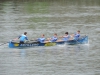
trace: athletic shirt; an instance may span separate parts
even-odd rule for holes
[[[80,36],[80,34],[75,34],[74,39],[78,39]]]
[[[50,41],[53,42],[57,41],[57,37],[52,37]]]
[[[61,39],[64,41],[68,41],[70,37],[69,35],[67,36],[65,36]]]
[[[38,40],[39,42],[44,43],[45,39],[46,38],[38,38]]]
[[[22,34],[23,35],[19,36],[20,41],[24,41],[23,42],[26,40],[28,40],[28,39],[26,35]]]

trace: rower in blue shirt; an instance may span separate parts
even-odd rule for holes
[[[46,35],[42,34],[41,38],[38,38],[37,41],[41,42],[39,43],[44,43],[45,39],[44,36]]]
[[[46,39],[45,43],[52,42],[56,42],[58,38],[57,39],[57,34],[55,33],[53,37],[49,38],[47,38],[47,41]]]
[[[65,36],[62,36],[62,40],[64,41],[68,41],[70,37],[68,34],[68,32],[65,32]]]
[[[77,33],[73,34],[70,35],[70,39],[68,40],[78,40],[78,39],[80,36],[80,31],[78,29]]]
[[[27,32],[23,32],[25,33],[18,37],[20,38],[18,38],[20,41],[20,43],[24,43],[25,40],[28,40],[27,35],[26,37]]]
[[[79,29],[75,35],[74,34],[74,39],[77,40],[80,36],[80,32]]]
[[[50,38],[50,42],[56,42],[58,38],[57,39],[57,35],[56,32],[52,38]]]

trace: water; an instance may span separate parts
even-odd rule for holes
[[[22,1],[18,0],[16,1],[7,0],[3,1],[0,1],[0,34],[1,32],[0,40],[0,44],[4,44],[0,46],[0,75],[100,75],[100,45],[99,47],[100,40],[99,35],[100,37],[100,1],[98,0],[80,0],[76,1],[70,0],[63,1],[65,0],[57,0],[59,1],[53,0],[35,0],[24,0]],[[59,35],[57,36],[62,36],[67,31],[71,34],[76,32],[77,30],[81,30],[81,35],[88,35],[89,37],[89,44],[85,45],[72,45],[74,46],[68,45],[61,45],[50,47],[39,47],[20,49],[12,49],[8,48],[8,41],[15,38],[21,34],[26,31],[28,32],[28,38],[30,39],[34,39],[41,36],[41,34],[45,34],[46,37],[50,37],[54,34],[52,33],[56,33]]]

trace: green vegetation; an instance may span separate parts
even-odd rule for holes
[[[45,13],[48,13],[48,9],[49,5],[47,2],[28,2],[30,3],[25,3],[24,7],[25,5],[24,10],[24,11],[31,14],[32,13],[43,13],[41,14]]]

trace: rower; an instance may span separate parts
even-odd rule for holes
[[[42,37],[37,39],[37,41],[41,42],[39,43],[44,43],[45,39],[44,35],[45,36],[43,33],[41,36]]]
[[[28,40],[27,35],[26,37],[27,33],[28,32],[23,32],[25,33],[18,37],[18,38],[20,41],[20,43],[24,43],[25,40]]]
[[[56,42],[57,40],[57,34],[55,32],[54,36],[49,40],[52,42]]]
[[[75,35],[74,34],[74,39],[78,39],[80,36],[80,32],[79,29]]]
[[[47,38],[47,41],[46,39],[45,43],[50,42],[56,42],[58,38],[57,37],[57,33],[55,33],[53,37],[49,38]]]
[[[65,35],[58,38],[62,38],[58,40],[57,41],[57,42],[64,41],[68,41],[70,37],[70,35],[68,35],[68,32],[65,32]]]
[[[69,35],[71,36],[70,39],[71,40],[77,40],[80,36],[80,31],[78,29],[77,33]]]
[[[68,32],[65,32],[65,36],[61,36],[63,37],[62,40],[64,41],[68,41],[70,37],[68,34]]]

